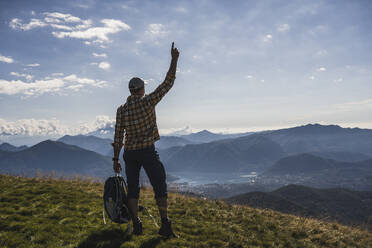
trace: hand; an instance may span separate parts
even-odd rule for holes
[[[116,173],[120,173],[122,171],[122,167],[119,160],[118,161],[114,161],[113,168],[113,169]]]
[[[172,42],[171,53],[172,59],[176,59],[177,60],[179,56],[179,52],[177,48],[174,48],[174,42]]]

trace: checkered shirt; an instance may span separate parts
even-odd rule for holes
[[[171,88],[174,84],[175,76],[167,75],[166,80],[162,83],[151,93],[142,97],[134,95],[130,95],[127,99],[126,103],[122,105],[117,109],[115,131],[114,144],[121,147],[123,144],[124,133],[125,134],[124,145],[124,150],[136,150],[148,147],[154,144],[154,142],[160,139],[156,119],[155,106]]]

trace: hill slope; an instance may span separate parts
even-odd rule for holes
[[[268,208],[282,212],[287,213],[310,217],[321,218],[326,218],[330,220],[336,220],[342,223],[352,225],[359,225],[367,227],[372,230],[372,215],[372,192],[364,191],[356,191],[338,188],[330,189],[319,189],[296,185],[290,185],[271,192],[252,192],[231,197],[226,200],[229,202],[243,204],[255,207],[264,208]]]
[[[119,226],[108,221],[107,226],[102,223],[102,184],[86,181],[66,181],[41,178],[30,179],[0,175],[0,188],[7,189],[0,191],[0,247],[112,247],[141,247],[145,248],[158,247],[305,247],[372,247],[372,234],[361,230],[334,224],[282,214],[269,210],[262,210],[241,206],[229,205],[219,201],[211,201],[198,198],[192,198],[182,195],[173,193],[169,193],[169,214],[173,221],[175,231],[180,235],[179,239],[164,240],[157,235],[157,229],[148,217],[140,215],[144,225],[144,235],[137,237],[124,232],[126,225]],[[153,215],[157,216],[152,192],[144,189],[141,196],[141,203],[146,206]]]

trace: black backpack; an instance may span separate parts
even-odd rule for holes
[[[104,202],[104,208],[108,216],[113,222],[121,224],[123,223],[127,223],[131,220],[130,215],[127,205],[127,186],[124,179],[121,175],[115,175],[117,176],[110,177],[105,181],[103,198]],[[104,221],[105,223],[105,218]]]

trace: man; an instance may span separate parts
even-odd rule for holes
[[[142,235],[142,223],[138,215],[138,202],[140,190],[139,183],[139,175],[141,166],[143,166],[153,188],[162,223],[159,233],[160,235],[170,237],[176,237],[171,226],[171,222],[168,218],[167,213],[167,193],[166,176],[164,168],[154,147],[154,142],[160,139],[156,122],[155,106],[172,87],[175,79],[177,63],[179,55],[178,49],[174,47],[174,41],[171,48],[171,62],[170,67],[165,79],[152,93],[145,95],[144,81],[139,78],[132,78],[129,82],[129,89],[131,94],[127,99],[126,103],[120,106],[117,110],[115,129],[113,167],[114,171],[118,173],[122,170],[119,160],[120,151],[123,144],[123,138],[125,132],[124,147],[124,152],[125,170],[127,178],[128,188],[128,206],[132,217],[133,227],[133,234],[138,235]]]

